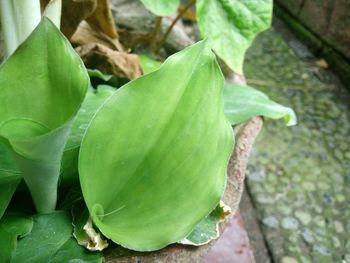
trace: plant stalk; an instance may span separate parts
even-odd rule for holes
[[[157,50],[159,50],[164,44],[166,40],[176,23],[181,19],[188,9],[192,7],[196,2],[196,0],[192,0],[188,2],[185,7],[181,10],[176,17],[172,22],[163,36],[158,45]]]
[[[162,17],[157,15],[155,23],[155,28],[152,34],[151,39],[150,48],[152,52],[155,52],[157,48],[158,37],[161,27],[162,21]]]
[[[29,35],[39,23],[41,19],[40,4],[40,0],[0,0],[0,14],[2,26],[2,29],[4,33],[5,49],[7,57],[11,55],[16,49]]]

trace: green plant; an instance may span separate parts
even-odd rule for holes
[[[84,216],[77,216],[77,209],[73,209],[75,236],[83,244],[89,243],[98,235],[89,222],[89,214],[94,224],[106,237],[123,246],[141,251],[155,250],[175,242],[202,244],[217,236],[216,225],[221,209],[218,205],[225,186],[227,164],[234,145],[234,138],[231,126],[243,122],[256,115],[262,115],[273,118],[284,118],[289,125],[295,124],[296,119],[293,111],[270,100],[263,94],[251,88],[236,86],[224,88],[224,79],[214,54],[211,50],[212,43],[210,39],[199,42],[170,57],[162,64],[142,58],[147,74],[119,88],[103,85],[89,88],[88,72],[66,39],[49,19],[43,18],[36,28],[0,67],[0,205],[0,244],[9,240],[13,243],[0,253],[0,261],[22,262],[25,257],[28,262],[62,262],[72,258],[94,262],[101,262],[101,253],[89,254],[72,239],[69,211],[76,206]],[[26,212],[16,200],[7,207],[22,177],[26,183],[37,211],[42,214],[32,216],[32,211]],[[97,76],[107,83],[112,78],[97,71],[90,71],[90,76]],[[55,211],[59,179],[61,201],[58,206],[61,211]],[[49,244],[47,249],[30,256],[28,251],[41,249],[42,244]],[[22,237],[16,247],[18,235]],[[5,231],[11,226],[15,231]]]
[[[243,64],[245,52],[248,49],[256,35],[270,26],[272,13],[273,0],[190,0],[184,8],[184,12],[196,3],[196,14],[200,31],[203,37],[208,39],[209,44],[218,55],[234,71],[239,74],[243,74]],[[167,16],[175,13],[180,3],[180,0],[142,0],[146,8],[158,16]],[[169,32],[178,19],[182,15],[181,11],[159,44],[164,44],[164,38],[166,38]]]

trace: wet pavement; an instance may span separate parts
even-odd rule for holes
[[[258,262],[260,261],[255,261],[253,253],[250,246],[249,241],[245,224],[243,222],[240,214],[236,213],[234,217],[229,220],[226,227],[224,231],[214,245],[209,251],[207,255],[200,261],[203,263],[211,263],[215,262],[226,263],[249,263]]]
[[[260,35],[248,53],[245,68],[246,77],[251,85],[267,93],[271,98],[280,103],[293,108],[298,115],[299,123],[296,127],[285,127],[283,121],[274,121],[266,120],[263,130],[258,138],[250,160],[247,182],[248,190],[253,200],[268,248],[274,262],[292,263],[297,262],[350,262],[350,128],[349,93],[329,70],[325,61],[312,55],[307,48],[290,35],[277,20],[274,28]]]

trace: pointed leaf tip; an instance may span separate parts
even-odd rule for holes
[[[233,148],[233,136],[232,129],[224,116],[222,96],[223,76],[213,53],[204,41],[196,44],[168,58],[158,70],[133,81],[120,88],[100,109],[92,120],[84,136],[80,151],[79,162],[79,175],[85,201],[94,222],[104,235],[122,246],[140,251],[156,250],[182,239],[188,235],[199,221],[209,214],[219,201],[225,186],[227,165]]]

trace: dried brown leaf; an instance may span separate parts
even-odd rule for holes
[[[78,27],[81,21],[85,19],[92,14],[97,7],[97,0],[64,0],[62,4],[62,15],[61,30],[65,35],[69,39],[74,33]]]
[[[79,25],[76,31],[70,39],[73,44],[78,46],[81,45],[85,45],[91,43],[98,43],[103,45],[111,49],[116,50],[122,51],[124,50],[118,39],[119,38],[112,38],[102,32],[94,30],[86,21],[82,21]]]
[[[111,38],[118,38],[118,34],[116,28],[114,19],[111,12],[110,5],[110,1],[108,0],[99,0],[98,3],[97,7],[95,10],[86,20],[90,25],[91,27],[97,31],[103,32],[105,34]]]
[[[89,68],[98,69],[102,72],[106,74],[112,74],[122,78],[133,79],[137,78],[143,74],[142,68],[140,64],[138,56],[134,54],[130,54],[125,52],[117,51],[111,49],[98,43],[90,43],[77,47],[76,50],[81,57],[85,64]]]

